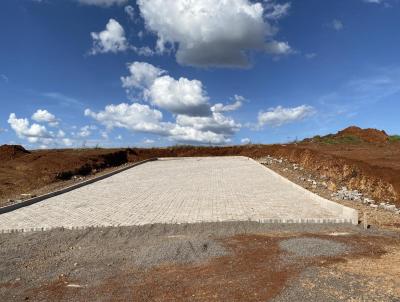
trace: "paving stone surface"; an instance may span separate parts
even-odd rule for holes
[[[301,220],[327,220],[337,222],[345,218],[341,213],[324,206],[308,192],[292,185],[272,171],[250,159],[243,157],[208,157],[206,158],[185,158],[163,159],[141,165],[95,183],[12,212],[0,215],[0,230],[22,229],[27,230],[42,228],[64,227],[68,228],[92,226],[137,225],[160,223],[185,223],[246,220],[269,222],[304,222]]]

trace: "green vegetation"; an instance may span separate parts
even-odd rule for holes
[[[389,141],[392,142],[400,142],[400,135],[391,135],[393,136],[389,136]]]
[[[352,135],[342,136],[326,135],[328,136],[320,137],[322,136],[317,136],[313,137],[312,141],[315,142],[325,144],[358,144],[363,142],[363,141],[360,137]]]

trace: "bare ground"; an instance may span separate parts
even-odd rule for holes
[[[399,288],[399,260],[400,234],[372,229],[365,231],[358,227],[343,225],[271,225],[246,222],[181,225],[157,225],[138,227],[92,229],[76,231],[58,230],[48,232],[3,234],[0,238],[0,301],[236,301],[321,301],[320,297],[325,297],[324,301],[353,300],[358,301],[395,301],[400,298]],[[359,284],[351,287],[344,280]]]

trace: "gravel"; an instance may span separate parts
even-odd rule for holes
[[[350,249],[344,244],[331,240],[327,240],[315,238],[296,238],[284,240],[280,242],[280,248],[287,252],[299,257],[307,257],[330,256],[335,256],[344,253]]]

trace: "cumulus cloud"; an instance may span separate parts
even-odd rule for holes
[[[167,75],[157,78],[146,92],[146,96],[152,103],[161,108],[176,114],[184,114],[192,116],[206,116],[210,114],[209,98],[204,90],[201,82],[197,80],[191,80],[184,78],[180,78],[176,80]]]
[[[81,127],[77,135],[78,135],[78,137],[84,138],[89,137],[92,133],[92,131],[97,129],[97,127],[92,125],[88,125]]]
[[[281,126],[285,124],[297,121],[300,121],[315,114],[315,110],[313,107],[306,105],[300,105],[302,106],[291,108],[285,108],[281,106],[278,106],[274,108],[270,108],[267,112],[260,111],[258,115],[258,124],[260,127],[265,125],[269,125],[275,127]]]
[[[85,115],[93,118],[110,130],[114,128],[124,128],[132,131],[153,134],[162,136],[174,142],[223,144],[230,142],[230,138],[234,133],[240,129],[241,125],[236,123],[232,118],[226,117],[220,113],[214,113],[210,116],[206,117],[201,117],[182,115],[177,115],[175,123],[163,121],[163,115],[159,110],[150,108],[149,106],[137,103],[128,104],[124,103],[116,105],[107,105],[104,110],[96,113],[87,108]]]
[[[39,109],[32,115],[31,119],[35,121],[41,123],[47,123],[51,126],[56,126],[58,125],[58,121],[54,114],[52,114],[46,110]]]
[[[148,63],[144,62],[132,62],[134,63],[128,64],[128,68],[130,72],[130,75],[126,77],[121,77],[122,86],[127,89],[145,89],[151,86],[157,78],[166,73],[167,72]]]
[[[55,146],[62,145],[68,146],[71,140],[67,138],[65,132],[60,129],[55,134],[53,131],[49,131],[45,126],[35,123],[31,124],[27,118],[18,118],[15,113],[11,113],[9,116],[8,122],[10,126],[14,131],[18,137],[22,139],[26,139],[28,142],[36,144],[37,143],[44,147],[51,145]],[[40,113],[36,117],[41,118],[46,117],[46,115],[41,114],[39,109],[36,113]]]
[[[113,5],[122,5],[128,2],[128,0],[77,0],[79,3],[87,5],[100,6],[105,7],[109,7]]]
[[[268,18],[277,20],[286,14],[290,5],[276,6],[269,6],[268,11],[265,10],[262,3],[248,0],[217,0],[138,0],[137,3],[148,30],[156,34],[158,38],[157,45],[158,52],[163,52],[170,46],[177,45],[176,58],[179,64],[196,66],[239,67],[249,66],[248,51],[280,51],[280,54],[287,54],[289,46],[287,42],[274,41],[274,37],[277,32],[277,28],[269,23]]]
[[[110,130],[114,128],[124,128],[132,131],[152,134],[161,136],[171,141],[189,143],[225,144],[231,141],[232,135],[240,129],[241,125],[235,122],[231,117],[227,117],[222,113],[237,110],[245,99],[241,96],[235,95],[233,99],[233,103],[225,105],[221,103],[212,106],[207,93],[201,81],[194,79],[190,80],[186,78],[175,79],[168,75],[166,71],[160,68],[144,62],[133,62],[127,66],[130,72],[129,76],[121,77],[122,85],[130,94],[135,94],[135,100],[130,104],[125,103],[109,105],[97,113],[89,109],[85,109],[85,115],[94,119]],[[164,121],[161,109],[171,113],[174,121]],[[136,99],[141,99],[155,107],[154,109],[147,104],[139,103]]]
[[[25,118],[20,118],[22,119],[17,118],[15,113],[11,113],[9,117],[8,122],[13,130],[14,130],[18,137],[23,138],[28,138],[30,142],[33,142],[39,140],[37,139],[46,138],[51,138],[51,136],[44,125],[34,124],[30,125],[30,122]]]
[[[161,124],[163,116],[161,112],[155,109],[150,108],[149,106],[137,103],[130,104],[124,103],[116,105],[107,105],[104,110],[96,113],[87,108],[85,111],[85,115],[93,118],[105,126],[110,130],[114,128],[123,128],[135,131],[159,134],[164,134],[167,132]]]
[[[93,40],[93,44],[92,48],[90,52],[93,55],[101,53],[115,53],[125,51],[130,47],[125,36],[125,32],[123,27],[114,19],[110,19],[107,24],[105,30],[98,32],[92,32],[91,36]]]
[[[128,65],[130,76],[121,78],[123,87],[129,90],[134,89],[139,90],[141,94],[146,100],[160,108],[167,110],[175,114],[184,114],[194,116],[206,116],[211,114],[209,102],[209,98],[206,93],[201,82],[197,80],[191,80],[182,77],[177,80],[167,75],[165,71],[148,63],[142,62],[135,62]]]
[[[270,54],[275,55],[284,55],[289,54],[293,52],[293,49],[289,46],[288,42],[281,42],[275,41],[271,41],[265,44],[265,51]]]

